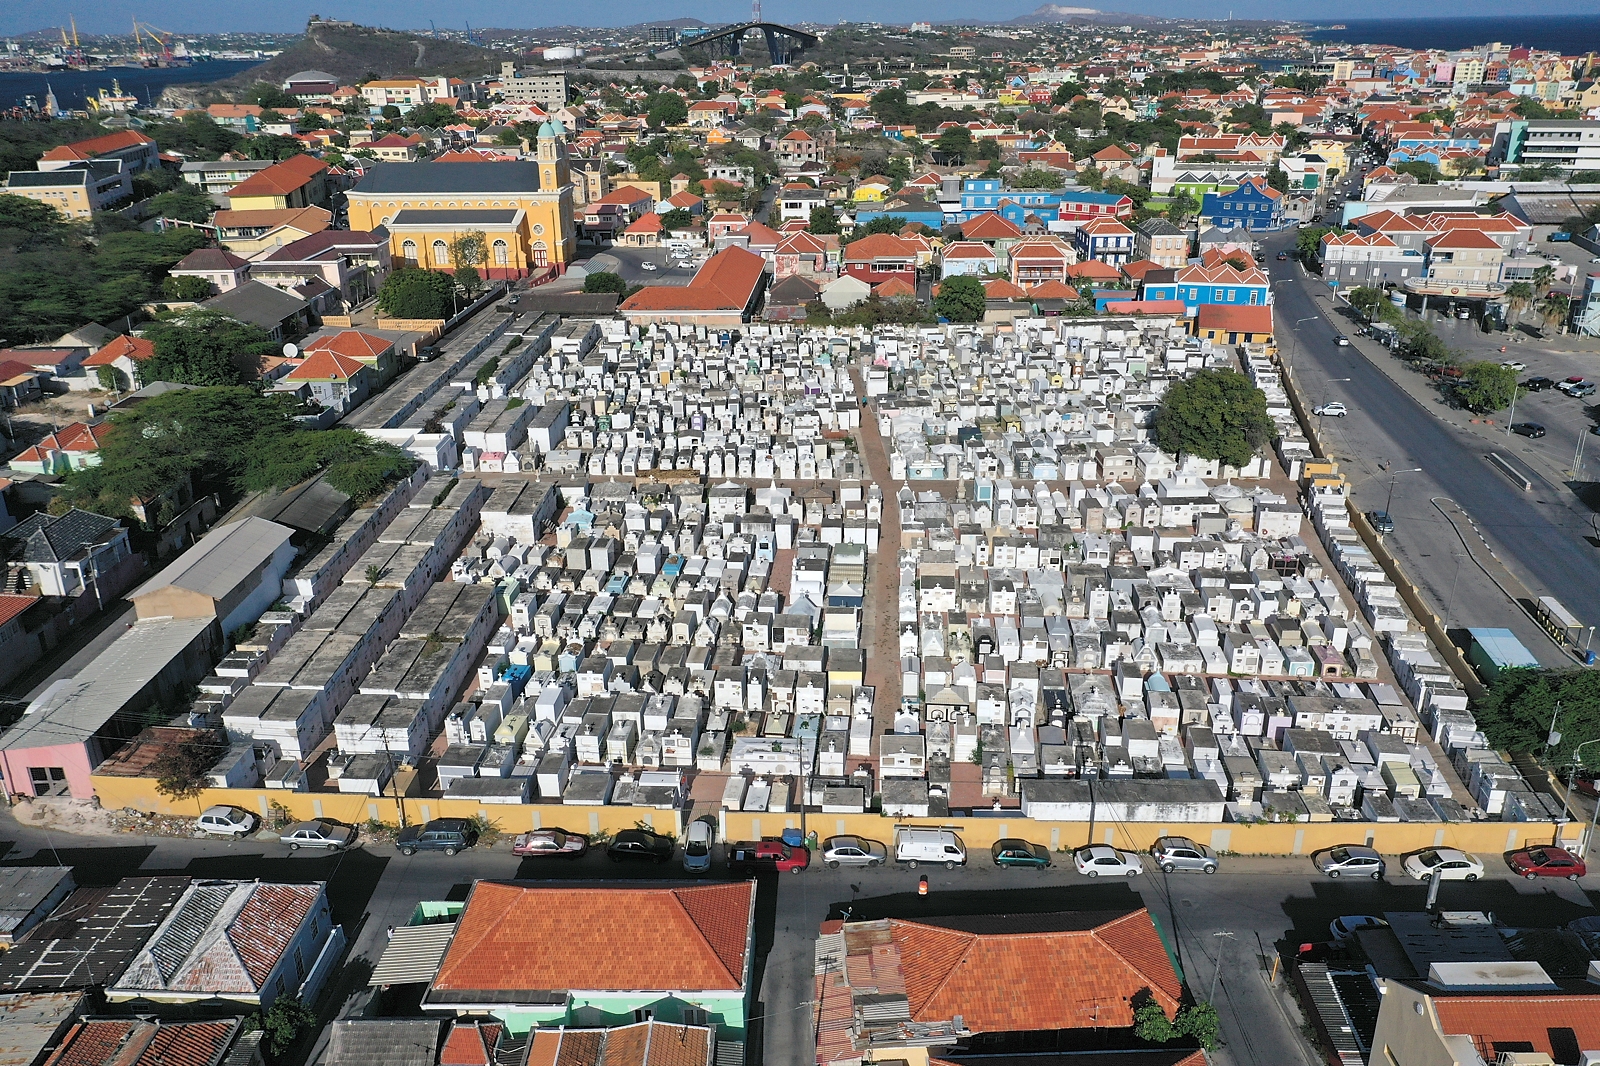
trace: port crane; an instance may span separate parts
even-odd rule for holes
[[[172,65],[176,60],[171,44],[174,38],[174,34],[136,19],[133,22],[135,40],[141,61],[146,65]],[[160,49],[160,55],[152,55],[146,52],[144,43],[147,38]]]

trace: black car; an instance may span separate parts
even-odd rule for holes
[[[1546,435],[1546,428],[1541,424],[1534,422],[1519,422],[1511,424],[1510,429],[1512,433],[1531,438],[1541,438]]]
[[[1395,532],[1395,525],[1393,519],[1385,510],[1375,510],[1368,513],[1368,518],[1374,530],[1380,534],[1388,534]]]
[[[675,838],[640,829],[626,829],[618,832],[607,845],[607,855],[613,862],[634,861],[650,861],[658,864],[667,862],[672,856],[675,844]]]
[[[1556,382],[1552,379],[1544,376],[1536,376],[1528,379],[1521,384],[1521,388],[1527,391],[1534,392],[1547,390],[1555,386]]]
[[[411,826],[401,830],[396,838],[396,847],[404,855],[410,856],[419,851],[442,851],[447,855],[454,855],[459,851],[474,845],[478,837],[477,830],[469,820],[457,818],[434,819],[420,826]]]

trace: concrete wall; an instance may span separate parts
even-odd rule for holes
[[[1489,856],[1527,844],[1554,840],[1558,827],[1546,822],[1409,823],[1094,823],[1093,840],[1130,850],[1147,850],[1160,835],[1185,835],[1224,853],[1244,855],[1305,855],[1336,844],[1366,842],[1384,854],[1396,855],[1427,847],[1447,846]],[[297,820],[323,817],[358,824],[374,816],[390,824],[400,821],[396,798],[258,789],[212,789],[191,800],[172,800],[157,793],[152,780],[96,776],[92,782],[103,807],[195,816],[208,805],[228,804],[268,815],[273,802],[286,806]],[[405,796],[406,819],[415,822],[440,817],[472,817],[481,813],[512,833],[540,827],[558,827],[582,833],[611,833],[643,821],[660,832],[680,834],[684,812],[640,807],[543,804],[485,805],[472,801]],[[900,820],[871,815],[808,814],[805,828],[822,836],[858,834],[890,844],[896,824],[954,825],[971,852],[978,852],[1004,836],[1018,836],[1059,849],[1072,849],[1090,841],[1089,822],[1039,822],[1018,816]],[[799,812],[777,814],[727,811],[719,813],[719,837],[726,840],[754,839],[802,826]],[[1559,827],[1561,840],[1575,844],[1585,827],[1571,823]]]

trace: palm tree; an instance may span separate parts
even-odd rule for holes
[[[1534,300],[1534,288],[1529,282],[1519,281],[1508,285],[1506,292],[1507,304],[1514,320],[1520,317],[1532,304]]]
[[[1547,292],[1555,279],[1555,270],[1553,266],[1547,264],[1538,268],[1534,272],[1532,279],[1533,284],[1541,294]]]
[[[1540,304],[1540,314],[1548,329],[1557,329],[1564,325],[1570,309],[1570,299],[1565,293],[1549,293]]]

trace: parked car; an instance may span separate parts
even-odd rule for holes
[[[1123,851],[1104,845],[1091,845],[1077,849],[1074,853],[1074,864],[1079,872],[1091,878],[1102,876],[1115,877],[1135,877],[1143,872],[1142,859],[1134,853]]]
[[[396,839],[396,847],[404,855],[409,856],[420,850],[442,851],[451,856],[475,844],[477,840],[477,830],[469,820],[458,818],[434,819],[420,826],[413,825],[401,830]]]
[[[1163,870],[1169,873],[1177,871],[1198,871],[1208,874],[1214,874],[1219,866],[1213,850],[1186,838],[1169,836],[1159,838],[1151,848],[1152,856]]]
[[[1474,881],[1483,875],[1484,867],[1480,860],[1473,856],[1455,849],[1443,848],[1432,848],[1407,856],[1403,865],[1407,874],[1418,881],[1426,880],[1437,871],[1442,879]]]
[[[1313,854],[1312,861],[1318,870],[1331,878],[1346,876],[1364,876],[1376,880],[1381,879],[1386,871],[1386,864],[1375,850],[1365,845],[1339,845]]]
[[[1572,397],[1585,397],[1593,394],[1597,388],[1596,384],[1579,378],[1576,382],[1569,379],[1556,386],[1559,390]]]
[[[842,866],[862,866],[875,867],[883,865],[888,861],[888,848],[878,841],[856,836],[843,835],[827,838],[822,845],[823,860],[826,866],[836,869]]]
[[[1539,877],[1563,877],[1575,881],[1587,874],[1586,863],[1580,858],[1567,850],[1552,846],[1539,846],[1511,853],[1506,860],[1512,870],[1530,880]]]
[[[1314,408],[1313,413],[1318,416],[1343,417],[1347,414],[1347,407],[1341,402],[1334,401]]]
[[[1526,364],[1517,360],[1501,361],[1501,366],[1519,373],[1527,369]]]
[[[1536,376],[1528,379],[1522,383],[1520,387],[1525,391],[1534,392],[1542,391],[1551,388],[1556,384],[1553,379],[1543,376]]]
[[[322,820],[312,820],[297,823],[291,826],[280,835],[280,839],[292,850],[303,848],[322,848],[332,850],[342,850],[354,844],[358,831],[353,827]]]
[[[1510,432],[1529,438],[1541,438],[1546,435],[1546,429],[1542,424],[1534,422],[1517,422],[1510,425]]]
[[[241,838],[252,832],[259,822],[257,816],[233,806],[214,806],[205,810],[196,821],[196,828],[208,834]]]
[[[803,846],[792,846],[779,839],[740,842],[730,846],[728,861],[730,868],[736,871],[751,872],[761,870],[800,873],[809,866],[810,850]]]
[[[512,854],[521,857],[551,857],[578,858],[586,853],[589,845],[586,836],[552,828],[543,828],[517,835],[512,845]]]
[[[697,874],[708,872],[711,867],[711,847],[714,840],[714,826],[703,818],[691,822],[687,828],[682,862],[686,872]]]
[[[1389,534],[1395,532],[1395,524],[1388,512],[1381,510],[1375,510],[1367,513],[1368,519],[1375,531],[1380,534]]]
[[[995,866],[1000,868],[1027,867],[1042,869],[1050,867],[1052,863],[1049,849],[1042,845],[1034,844],[1019,838],[1003,838],[995,842],[991,847],[991,856]]]
[[[675,838],[642,829],[624,829],[615,834],[607,845],[607,855],[613,862],[636,861],[647,861],[659,864],[668,861],[672,856],[675,846]]]
[[[1389,924],[1381,918],[1370,915],[1349,915],[1337,918],[1330,925],[1330,933],[1334,941],[1344,943],[1352,939],[1357,930],[1365,928],[1384,928]]]
[[[915,870],[922,862],[943,864],[947,870],[966,863],[967,855],[964,844],[959,836],[952,831],[935,829],[906,828],[897,830],[895,838],[895,861]]]

